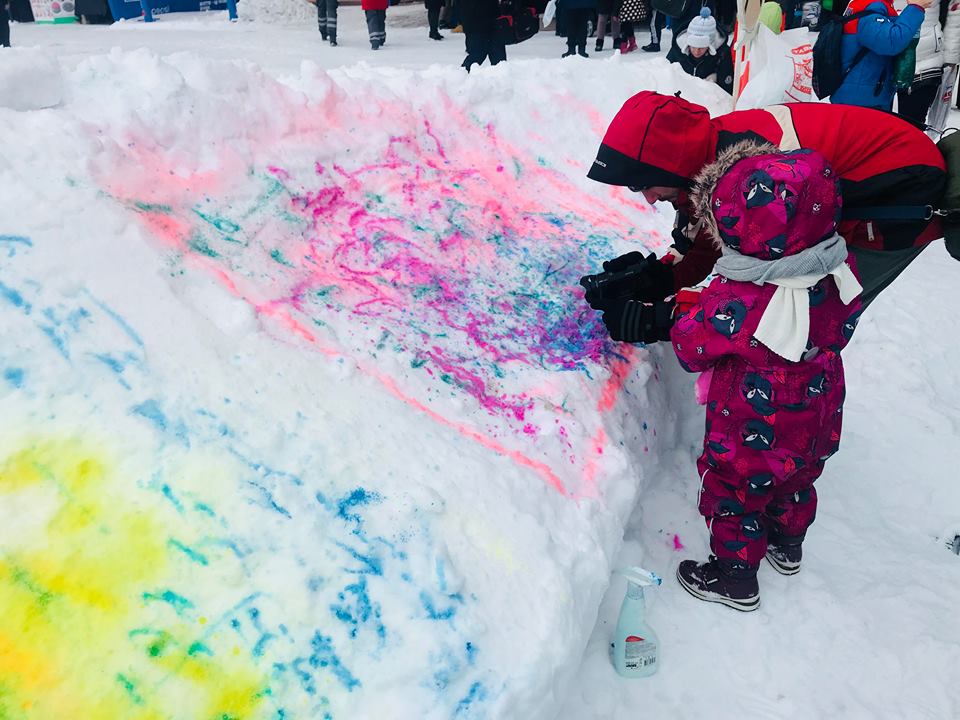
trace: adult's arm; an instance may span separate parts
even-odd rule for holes
[[[858,20],[857,38],[860,44],[878,55],[887,56],[895,56],[905,50],[919,29],[924,19],[925,10],[917,4],[909,4],[896,19],[883,14],[868,15]],[[879,4],[871,4],[867,9],[882,6]]]
[[[701,229],[697,235],[692,246],[679,262],[673,265],[674,279],[674,285],[676,290],[686,287],[692,287],[698,284],[712,272],[715,264],[720,255],[720,251],[715,248],[711,240],[705,231]]]

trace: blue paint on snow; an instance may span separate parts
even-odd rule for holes
[[[141,416],[148,421],[159,431],[164,434],[170,433],[186,447],[190,448],[190,442],[188,436],[187,429],[181,421],[172,426],[156,400],[150,399],[134,406],[129,410],[132,414]]]
[[[466,696],[459,701],[454,712],[454,717],[460,717],[465,715],[470,712],[472,704],[485,700],[488,694],[486,689],[481,682],[474,682],[471,686]]]
[[[0,297],[15,306],[24,310],[25,314],[29,314],[31,311],[31,306],[18,291],[11,288],[0,282]]]
[[[265,502],[265,506],[284,516],[289,519],[293,517],[291,514],[286,508],[282,506],[275,500],[271,491],[262,485],[254,481],[248,481],[248,484],[259,490]]]
[[[348,691],[352,691],[361,684],[343,664],[333,648],[332,639],[317,632],[311,641],[312,653],[308,661],[310,666],[317,669],[329,669]]]
[[[432,599],[425,591],[421,591],[420,595],[420,599],[422,606],[431,620],[439,621],[444,620],[452,620],[458,610],[453,604],[444,609],[437,608]],[[448,596],[452,599],[462,602],[462,597],[458,594]]]
[[[8,250],[7,257],[13,257],[16,253],[17,245],[24,245],[28,247],[33,247],[33,243],[29,238],[22,236],[1,234],[0,237],[0,244],[9,245]]]
[[[13,387],[18,389],[23,387],[25,373],[23,369],[18,367],[12,367],[5,369],[3,375],[6,382]]]
[[[84,289],[85,294],[89,297],[92,302],[112,319],[130,339],[134,341],[138,346],[143,347],[144,343],[140,337],[126,321],[116,312],[106,304],[90,293],[89,290]]]
[[[341,604],[332,604],[330,608],[336,618],[345,624],[350,628],[350,637],[355,639],[362,625],[372,624],[382,647],[386,637],[386,630],[381,620],[381,612],[380,605],[371,601],[368,590],[366,577],[361,577],[358,582],[347,586],[338,595]]]

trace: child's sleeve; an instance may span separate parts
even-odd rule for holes
[[[676,354],[683,368],[689,372],[702,372],[712,367],[723,353],[716,354],[715,343],[711,343],[703,321],[705,311],[702,304],[693,305],[689,310],[679,313],[671,332],[671,341]]]
[[[898,17],[889,17],[883,14],[875,14],[858,19],[857,38],[860,44],[877,54],[890,57],[898,55],[908,46],[923,22],[925,11],[917,5],[908,5]],[[873,3],[867,8],[882,7],[881,3]]]
[[[685,369],[690,372],[702,372],[712,367],[723,357],[737,355],[756,362],[763,361],[766,350],[752,335],[763,309],[756,296],[738,294],[732,284],[716,280],[702,292],[700,302],[684,312],[678,313],[671,331],[671,340],[678,358]]]

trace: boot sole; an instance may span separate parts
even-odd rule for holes
[[[801,567],[799,563],[789,565],[781,563],[775,559],[769,554],[769,553],[765,555],[765,557],[769,564],[780,574],[786,576],[794,575],[800,572]]]
[[[759,608],[760,604],[760,597],[758,596],[752,600],[744,601],[735,600],[715,593],[707,592],[693,586],[689,585],[681,575],[678,568],[676,577],[681,586],[690,594],[696,598],[708,602],[713,602],[721,604],[741,612],[751,612]]]

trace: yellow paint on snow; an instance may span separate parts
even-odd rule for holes
[[[190,537],[187,521],[161,504],[154,493],[136,489],[135,478],[121,477],[106,451],[72,440],[32,441],[0,461],[0,505],[20,533],[0,532],[0,720],[228,720],[252,720],[270,715],[268,682],[247,654],[230,652],[236,638],[218,635],[189,597],[200,590],[198,573],[207,573],[206,587],[217,586],[216,567],[191,567],[191,559],[169,545],[175,533]]]

